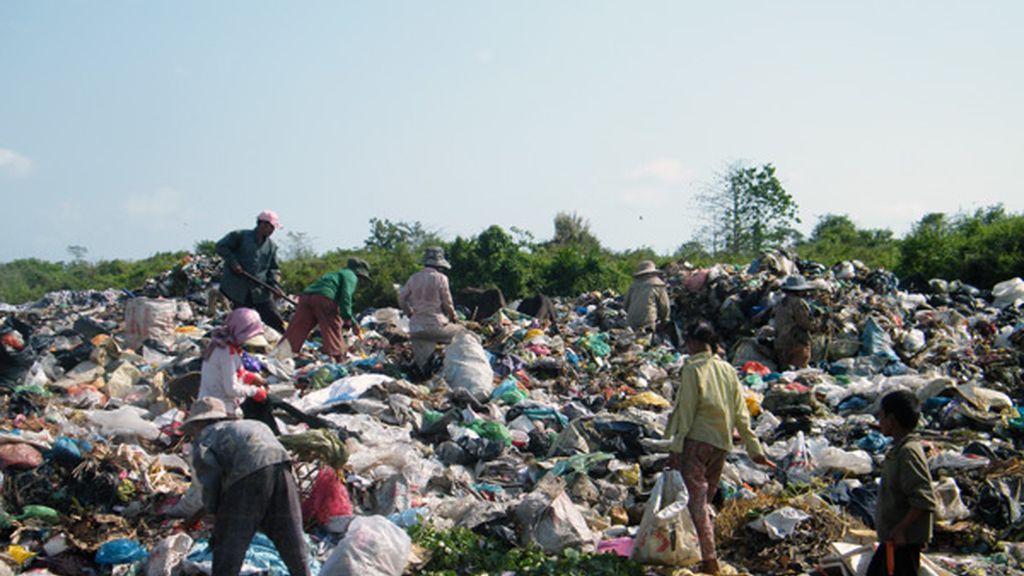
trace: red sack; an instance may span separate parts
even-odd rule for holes
[[[339,478],[337,472],[328,466],[324,466],[320,469],[309,496],[302,503],[301,507],[304,523],[310,523],[314,520],[319,524],[326,524],[332,516],[348,516],[353,514],[353,510],[349,495],[346,488]]]
[[[17,442],[0,444],[0,467],[4,468],[33,469],[42,464],[43,460],[42,454],[34,447],[25,443]]]

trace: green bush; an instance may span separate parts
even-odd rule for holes
[[[612,289],[622,294],[628,287],[637,262],[648,258],[663,266],[669,261],[646,247],[617,253],[603,248],[590,235],[564,232],[562,241],[535,243],[530,235],[512,227],[511,234],[495,224],[472,237],[459,237],[447,244],[421,225],[373,219],[369,237],[361,248],[332,251],[322,255],[305,254],[282,263],[282,282],[287,292],[298,293],[321,275],[344,266],[353,255],[366,259],[372,268],[371,281],[362,283],[355,295],[355,309],[398,305],[396,288],[418,269],[425,245],[442,245],[452,266],[449,276],[453,293],[465,287],[500,287],[508,301],[538,293],[572,297],[588,291]],[[799,257],[830,265],[855,258],[874,268],[894,269],[900,277],[919,276],[962,280],[983,288],[1024,273],[1024,216],[1006,213],[1000,205],[967,215],[930,214],[923,217],[903,240],[895,238],[889,230],[858,229],[847,215],[825,215],[807,240],[795,245]],[[139,288],[148,280],[172,268],[186,253],[161,253],[140,261],[113,260],[90,263],[80,259],[68,263],[26,259],[0,264],[0,302],[19,303],[35,299],[48,291],[67,289]],[[742,264],[745,260],[726,254],[709,254],[698,241],[682,243],[674,258],[706,266],[716,261]],[[206,241],[196,243],[197,250],[209,254],[213,243]],[[572,219],[570,228],[586,230],[585,220]]]
[[[902,276],[919,275],[926,278],[958,279],[981,288],[991,288],[993,284],[1024,274],[1024,216],[1007,214],[1001,206],[995,206],[967,215],[948,216],[940,213],[929,214],[922,218],[902,241],[897,271]]]

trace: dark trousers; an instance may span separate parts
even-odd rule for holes
[[[241,570],[246,552],[256,531],[262,531],[272,541],[291,576],[309,576],[308,553],[304,536],[298,490],[289,463],[285,462],[258,470],[228,487],[221,493],[215,517],[212,541],[213,559],[212,576],[237,576]]]
[[[923,547],[919,544],[908,544],[894,547],[894,570],[891,576],[917,576],[920,564],[920,554]],[[887,568],[886,543],[880,543],[872,558],[867,571],[867,576],[889,576]]]

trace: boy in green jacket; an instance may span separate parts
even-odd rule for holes
[[[920,553],[931,538],[936,501],[929,468],[919,437],[913,433],[919,421],[918,400],[914,394],[904,389],[886,395],[882,400],[878,418],[879,428],[882,433],[893,438],[893,443],[887,454],[882,466],[881,482],[875,517],[879,543],[868,569],[868,576],[910,575],[916,576],[920,565]]]

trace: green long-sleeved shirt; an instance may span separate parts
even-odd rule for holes
[[[929,466],[919,439],[915,434],[909,434],[892,446],[887,453],[881,469],[881,481],[876,510],[876,527],[880,543],[889,540],[892,528],[904,518],[912,507],[926,512],[905,530],[906,542],[913,544],[925,544],[931,539],[933,519],[936,503]]]
[[[353,296],[358,283],[358,278],[352,270],[346,268],[325,274],[308,286],[302,293],[307,294],[319,294],[337,302],[341,318],[345,320],[350,320],[354,319],[353,308]]]
[[[671,450],[680,453],[687,438],[707,443],[727,452],[732,449],[732,435],[734,428],[738,430],[748,453],[752,458],[764,454],[761,445],[750,426],[750,418],[735,369],[729,364],[710,352],[702,352],[689,358],[681,373],[679,386],[666,434],[672,437]]]

